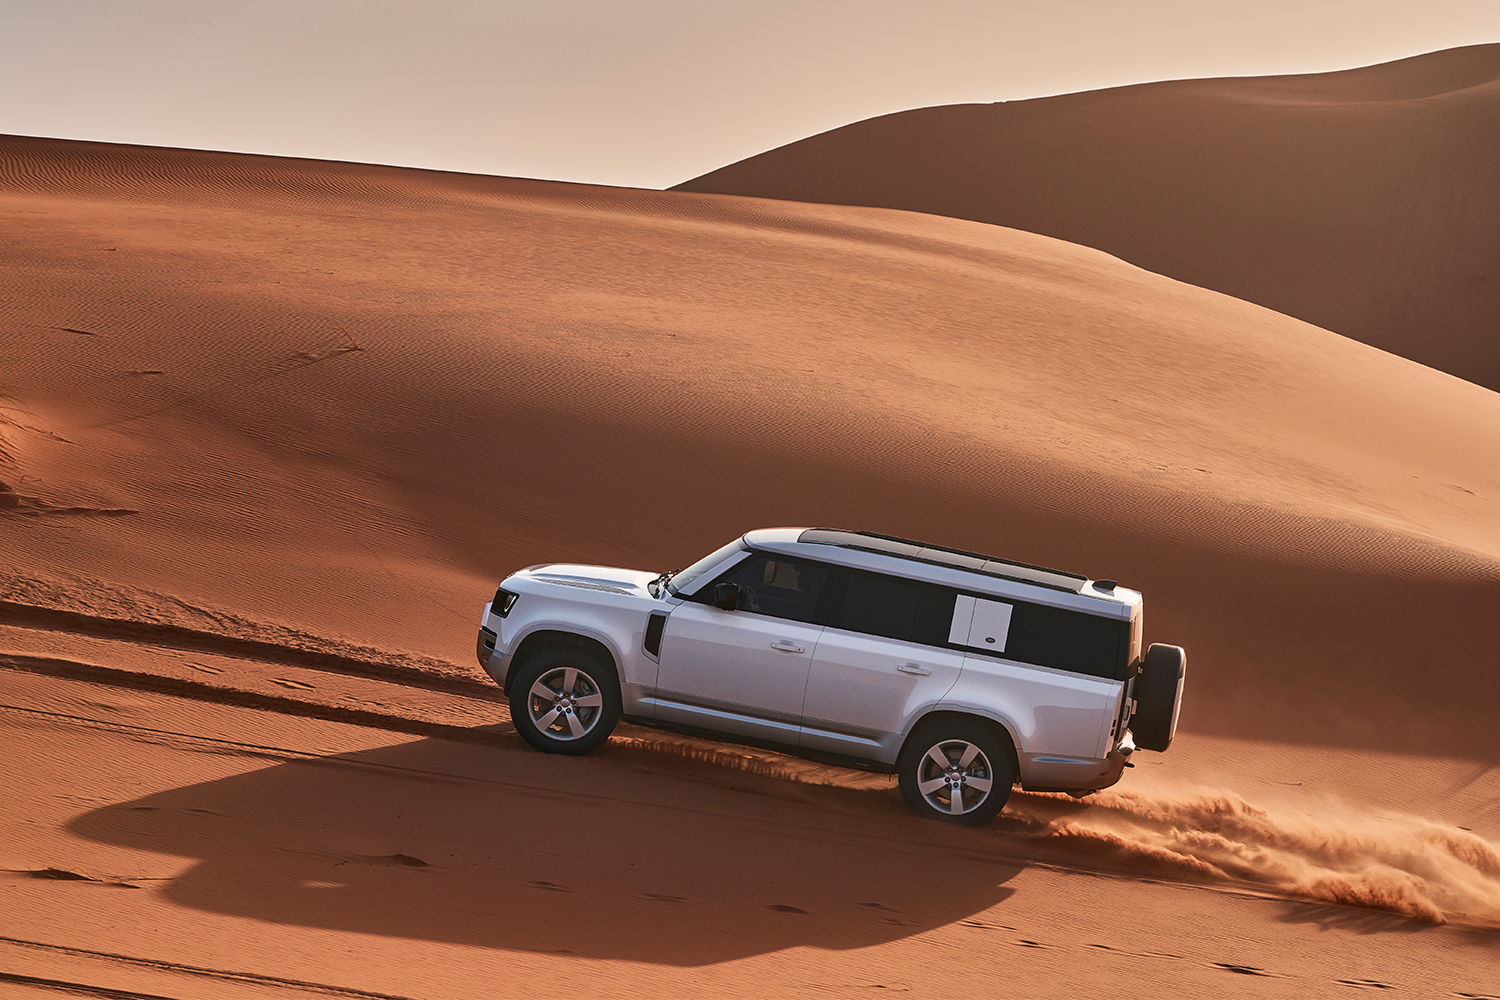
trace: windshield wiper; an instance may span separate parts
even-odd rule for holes
[[[653,597],[659,597],[660,593],[658,588],[668,583],[672,577],[682,571],[680,570],[665,571],[647,583],[647,587],[651,592]]]

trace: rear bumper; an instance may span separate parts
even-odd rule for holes
[[[1045,754],[1020,754],[1021,786],[1026,791],[1047,792],[1075,792],[1094,791],[1109,787],[1119,782],[1127,762],[1127,756],[1112,750],[1104,759],[1067,757]]]

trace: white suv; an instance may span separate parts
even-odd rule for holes
[[[533,566],[507,577],[484,612],[476,651],[481,665],[508,694],[515,728],[530,745],[547,752],[582,755],[604,743],[620,718],[899,776],[903,798],[917,813],[967,825],[983,824],[999,812],[1017,781],[1027,790],[1086,793],[1115,784],[1136,748],[1165,752],[1175,735],[1185,669],[1183,649],[1157,644],[1141,656],[1141,595],[1115,583],[868,532],[784,528],[754,530],[681,571],[659,573],[559,563]]]

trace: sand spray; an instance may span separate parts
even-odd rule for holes
[[[1082,861],[1091,857],[1111,869],[1187,881],[1237,884],[1300,898],[1376,909],[1428,922],[1500,926],[1500,846],[1472,832],[1413,815],[1362,809],[1329,799],[1307,812],[1258,807],[1235,794],[1220,792],[1177,794],[1108,790],[1080,801],[1046,795],[1015,794],[996,826],[1002,832]]]

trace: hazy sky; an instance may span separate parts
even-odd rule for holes
[[[1163,79],[1323,71],[1376,63],[1458,45],[1500,41],[1500,0],[1033,0],[1026,2],[831,0],[618,0],[411,0],[0,0],[0,132],[377,162],[486,173],[660,188],[786,142],[875,115],[936,104],[1010,100]]]

